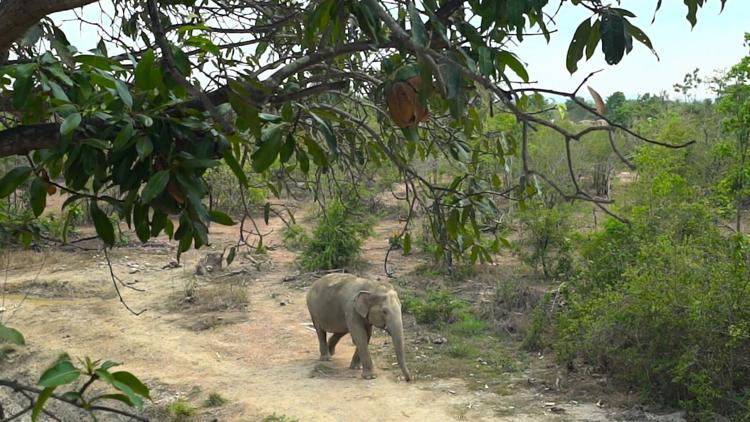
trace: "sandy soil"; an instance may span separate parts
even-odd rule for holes
[[[600,407],[592,402],[567,405],[563,414],[552,413],[544,407],[546,399],[537,392],[519,387],[515,393],[505,396],[468,390],[463,379],[417,379],[412,383],[403,382],[385,335],[375,336],[377,380],[361,380],[360,371],[347,369],[353,348],[348,337],[343,340],[331,362],[319,362],[316,336],[309,324],[302,285],[282,281],[296,271],[291,265],[295,255],[280,246],[277,236],[281,222],[272,220],[268,265],[255,266],[242,256],[223,273],[243,269],[247,272],[223,278],[194,277],[194,266],[205,251],[188,253],[183,259],[183,268],[163,269],[174,257],[173,245],[158,242],[151,246],[114,249],[110,254],[117,275],[145,292],[123,289],[123,297],[134,310],[148,309],[140,316],[131,315],[117,300],[102,252],[17,252],[1,264],[0,281],[0,305],[7,324],[23,332],[29,344],[0,364],[0,375],[33,381],[60,351],[75,357],[87,356],[124,362],[123,368],[139,375],[153,391],[152,409],[162,408],[179,397],[200,405],[210,392],[217,392],[230,401],[220,408],[202,409],[192,420],[259,421],[273,413],[304,421],[530,421],[681,420],[678,415],[654,416],[636,412],[634,416]],[[245,312],[197,313],[173,304],[195,282],[198,289],[222,283],[247,286],[249,305]],[[365,244],[365,275],[380,276],[388,236],[400,226],[395,222],[385,222],[376,228],[376,236]],[[407,272],[418,263],[396,253],[388,268],[399,273]],[[215,249],[236,238],[235,228],[214,230]],[[206,317],[211,329],[195,330]]]

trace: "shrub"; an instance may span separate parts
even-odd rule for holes
[[[287,249],[293,250],[297,250],[303,248],[309,241],[309,237],[307,233],[303,227],[297,224],[290,224],[292,225],[282,228],[282,241],[284,245]]]
[[[569,219],[570,211],[568,207],[559,204],[551,208],[547,208],[541,204],[536,204],[523,211],[520,215],[520,222],[526,237],[520,244],[528,251],[521,254],[526,263],[536,268],[541,268],[545,277],[549,278],[567,275],[572,271],[570,251],[571,247],[570,237],[571,231]]]
[[[465,302],[456,298],[449,292],[445,290],[428,291],[423,299],[407,293],[403,295],[402,302],[404,310],[412,314],[419,323],[431,324],[442,323],[449,323],[457,321],[461,318],[468,308]]]
[[[307,243],[301,257],[301,267],[308,271],[324,270],[341,268],[349,264],[360,254],[363,239],[369,232],[369,226],[356,220],[352,212],[345,207],[340,201],[334,200],[327,205],[322,216],[313,233],[312,237]]]
[[[554,346],[560,357],[568,361],[578,357],[664,401],[681,405],[697,417],[713,412],[727,414],[739,420],[750,419],[750,354],[750,267],[750,242],[744,234],[726,238],[711,224],[693,224],[706,216],[708,210],[700,204],[679,203],[658,212],[664,217],[654,219],[653,214],[636,210],[630,230],[611,222],[602,232],[596,234],[584,249],[597,250],[596,245],[610,245],[613,249],[587,255],[590,262],[581,279],[566,293],[567,309],[555,322],[556,338]],[[615,255],[618,248],[622,257]]]
[[[210,393],[204,404],[205,407],[218,407],[222,406],[227,403],[227,399],[226,399],[218,393],[214,392],[215,393]]]
[[[168,411],[174,420],[181,420],[187,417],[194,415],[196,412],[196,408],[189,403],[185,401],[181,400],[177,400],[168,406]]]

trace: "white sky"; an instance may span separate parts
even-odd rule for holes
[[[582,7],[575,7],[565,4],[556,20],[557,25],[550,25],[550,30],[557,29],[548,45],[542,36],[527,37],[521,45],[513,49],[528,66],[531,80],[537,81],[539,86],[564,91],[572,91],[590,71],[605,69],[589,81],[589,85],[605,97],[616,91],[623,91],[629,99],[645,93],[657,94],[665,90],[675,99],[671,85],[682,81],[684,75],[699,67],[701,76],[712,76],[716,70],[727,69],[749,53],[743,45],[744,32],[750,32],[750,0],[728,0],[723,13],[719,14],[720,0],[709,0],[707,5],[698,11],[698,23],[692,30],[686,18],[687,8],[680,0],[665,0],[653,26],[651,22],[656,0],[621,0],[621,7],[632,11],[638,16],[630,21],[647,33],[659,55],[660,61],[646,47],[635,41],[634,50],[616,66],[606,65],[600,45],[590,61],[579,61],[579,70],[573,75],[569,74],[565,66],[567,47],[576,28],[590,13]],[[65,24],[65,30],[71,42],[83,51],[94,47],[99,38],[91,27],[84,25],[82,31],[78,31],[78,24]],[[84,17],[97,21],[99,17],[99,6],[92,5],[84,8]],[[63,12],[53,16],[58,21],[71,18],[73,13]],[[554,12],[559,2],[551,0],[546,9],[548,13]],[[704,89],[697,97],[708,97],[712,94]],[[589,96],[585,89],[580,92],[585,97]]]
[[[651,26],[656,0],[623,0],[621,7],[633,12],[638,16],[630,21],[643,30],[650,38],[660,60],[653,55],[648,48],[634,40],[634,49],[619,64],[612,66],[606,64],[600,45],[591,60],[579,62],[579,70],[571,76],[565,66],[567,48],[577,27],[590,13],[581,7],[564,7],[556,20],[558,33],[552,34],[551,42],[547,44],[543,37],[529,37],[515,51],[528,65],[530,76],[540,86],[571,92],[590,72],[604,68],[587,83],[605,97],[616,91],[623,91],[629,99],[644,93],[656,94],[665,89],[674,99],[678,97],[671,88],[674,83],[681,82],[685,74],[699,67],[701,76],[712,76],[715,70],[728,69],[749,53],[743,45],[744,33],[750,31],[750,0],[727,0],[724,11],[720,14],[720,1],[709,0],[707,5],[698,11],[698,23],[691,31],[690,23],[686,20],[687,8],[680,0],[665,0],[657,15],[655,23]],[[703,91],[698,97],[712,96],[709,92]],[[583,97],[590,97],[585,87],[581,93]],[[556,6],[559,2],[550,0],[550,4]]]

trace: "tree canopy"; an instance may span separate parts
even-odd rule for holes
[[[388,163],[398,170],[410,209],[427,210],[433,234],[440,244],[436,257],[451,250],[485,262],[503,239],[487,244],[478,241],[484,216],[495,212],[495,197],[524,202],[543,189],[552,189],[565,199],[590,201],[605,209],[610,200],[582,190],[573,171],[571,143],[595,132],[621,130],[632,139],[669,147],[684,146],[645,138],[622,125],[623,119],[607,116],[605,104],[592,108],[574,93],[529,86],[530,76],[521,59],[508,48],[534,36],[559,36],[548,28],[561,8],[586,8],[591,14],[576,29],[567,52],[567,70],[575,73],[579,62],[600,53],[614,66],[639,43],[653,51],[649,37],[634,24],[632,12],[597,0],[575,0],[558,4],[544,0],[426,0],[421,2],[366,0],[275,1],[115,0],[1,0],[0,15],[0,157],[24,155],[27,162],[8,171],[0,181],[0,196],[5,196],[31,178],[29,193],[35,214],[42,213],[47,194],[59,189],[70,194],[66,204],[86,203],[99,236],[108,246],[114,244],[114,228],[104,209],[115,211],[144,241],[163,232],[179,241],[179,251],[208,244],[208,222],[231,224],[231,218],[203,203],[210,189],[204,179],[206,171],[225,162],[242,186],[249,186],[249,168],[273,195],[280,196],[290,181],[301,181],[317,194],[320,183],[345,178],[355,182],[369,169]],[[554,131],[564,145],[569,172],[565,183],[535,167],[527,145],[529,132],[541,129]],[[96,29],[104,37],[92,51],[80,52],[50,14],[97,2],[102,12],[98,23],[79,17],[79,23]],[[561,95],[608,124],[576,130],[555,124],[543,95]],[[443,156],[464,173],[450,180],[430,179],[416,163]],[[482,163],[502,163],[514,157],[521,163],[521,173],[503,181]],[[693,25],[704,0],[686,0],[687,20]],[[180,215],[175,228],[169,215]],[[408,222],[400,236],[409,237]],[[655,19],[661,3],[655,0]]]

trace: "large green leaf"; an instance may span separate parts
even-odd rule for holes
[[[165,189],[169,181],[170,175],[169,170],[161,170],[150,177],[141,194],[142,203],[149,203]]]
[[[592,28],[590,18],[587,18],[579,25],[575,32],[568,49],[566,61],[566,65],[567,69],[571,74],[576,72],[578,62],[582,59],[583,55],[584,49],[589,39],[590,32]]]
[[[328,121],[314,113],[310,111],[310,114],[318,123],[323,134],[330,151],[333,154],[334,158],[338,158],[338,147],[335,135],[333,129]]]
[[[63,136],[69,135],[71,133],[79,126],[82,120],[82,117],[80,113],[74,112],[76,113],[72,113],[65,118],[60,127],[60,134]]]
[[[151,400],[149,388],[144,384],[135,376],[131,373],[126,371],[119,371],[112,374],[113,377],[116,381],[128,386],[132,391],[141,396]]]
[[[38,396],[32,410],[31,420],[34,422],[37,421],[43,409],[46,402],[50,398],[54,391],[56,387],[48,387],[44,389]]]
[[[44,179],[40,177],[36,177],[32,182],[30,188],[29,193],[32,210],[35,216],[37,217],[42,214],[44,210],[46,205],[47,191],[47,183]]]
[[[246,175],[242,169],[240,165],[230,149],[226,149],[223,153],[224,160],[241,183],[243,187],[247,188],[249,186],[249,182]]]
[[[427,35],[425,27],[417,10],[414,1],[408,1],[409,22],[411,23],[411,35],[414,42],[421,46],[426,46],[427,42]]]
[[[222,225],[231,226],[236,224],[228,215],[222,212],[215,210],[209,212],[210,220]]]
[[[91,217],[94,223],[95,229],[97,234],[106,245],[110,247],[114,246],[115,238],[114,227],[106,214],[97,206],[95,202],[92,202],[91,209]]]
[[[154,67],[155,55],[153,49],[148,49],[142,56],[135,69],[135,84],[137,88],[144,90],[152,89],[156,86],[156,82],[153,77],[152,67]]]
[[[276,160],[283,145],[282,137],[285,124],[270,124],[263,130],[262,141],[258,149],[251,155],[253,171],[262,172],[271,166]]]
[[[13,344],[20,345],[24,345],[25,341],[23,335],[18,331],[14,329],[1,324],[0,325],[0,341],[8,342]]]
[[[44,387],[55,387],[71,383],[78,379],[80,375],[80,370],[73,365],[68,359],[59,359],[55,365],[47,369],[42,375],[37,384]]]
[[[32,169],[27,166],[21,166],[15,168],[4,175],[2,179],[0,179],[0,199],[7,197],[12,193],[30,176]]]
[[[624,54],[626,46],[626,42],[624,18],[618,14],[613,12],[604,13],[601,22],[601,35],[602,49],[605,55],[606,62],[611,65],[619,63]]]

